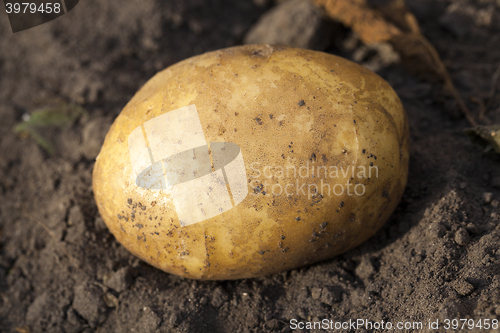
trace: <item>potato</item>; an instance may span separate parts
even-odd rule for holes
[[[373,235],[385,222],[394,210],[402,196],[407,180],[409,131],[405,112],[399,99],[387,82],[365,68],[339,57],[315,51],[265,45],[250,45],[230,48],[193,57],[161,71],[145,84],[126,106],[111,127],[95,164],[93,175],[93,188],[99,211],[108,227],[119,242],[132,253],[161,270],[189,278],[214,280],[248,278],[279,272],[333,257],[357,246]]]

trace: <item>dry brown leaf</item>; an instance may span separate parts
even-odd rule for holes
[[[342,23],[353,30],[365,44],[385,42],[390,42],[407,62],[416,62],[433,73],[443,82],[444,86],[453,96],[459,105],[465,117],[473,127],[478,126],[464,101],[456,89],[450,77],[446,68],[432,44],[422,35],[416,18],[406,7],[403,0],[394,0],[377,10],[368,6],[365,0],[310,0],[316,5],[322,8],[329,17]]]
[[[361,40],[366,43],[378,43],[388,41],[391,37],[400,33],[399,29],[391,24],[388,24],[382,16],[367,6],[364,0],[311,0],[314,4],[323,8],[329,16],[335,20],[342,22],[346,26],[350,27],[359,35]]]

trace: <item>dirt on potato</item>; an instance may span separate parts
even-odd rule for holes
[[[350,30],[334,22],[322,21],[312,38],[329,43],[307,43],[296,35],[282,40],[298,40],[365,65],[387,80],[399,95],[408,114],[410,126],[410,168],[407,188],[400,204],[385,226],[364,244],[334,259],[267,277],[230,281],[193,281],[159,271],[131,255],[114,239],[99,215],[91,188],[93,163],[111,123],[134,94],[156,72],[187,57],[243,43],[247,34],[272,10],[274,15],[285,15],[294,8],[279,1],[159,1],[106,1],[86,0],[55,21],[13,34],[6,13],[0,13],[0,332],[292,332],[298,323],[326,320],[339,323],[365,319],[375,322],[422,322],[422,330],[415,326],[407,331],[430,331],[429,322],[439,321],[439,331],[444,331],[445,320],[470,318],[475,321],[500,319],[500,155],[472,144],[463,131],[468,125],[455,101],[436,83],[427,81],[406,68],[387,44],[364,46]],[[500,63],[500,2],[492,0],[475,1],[407,0],[407,4],[418,19],[422,32],[438,50],[459,92],[482,125],[500,124],[500,82],[495,89],[494,74]],[[52,155],[30,132],[15,133],[15,126],[33,116],[36,109],[78,103],[87,111],[63,126],[39,126],[36,133],[54,147]],[[282,35],[292,31],[276,24],[288,20],[266,20],[267,29],[282,29]],[[303,332],[334,331],[317,327]],[[319,15],[313,11],[293,15]]]

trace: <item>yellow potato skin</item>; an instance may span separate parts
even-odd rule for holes
[[[407,181],[409,132],[406,114],[398,97],[389,84],[372,72],[343,58],[315,51],[265,45],[249,45],[230,48],[201,55],[180,62],[158,73],[142,87],[117,117],[107,135],[93,171],[93,188],[98,209],[109,229],[120,243],[132,253],[161,270],[189,278],[213,280],[248,278],[279,272],[329,258],[356,247],[374,234],[391,215],[401,198]],[[133,178],[128,148],[128,137],[132,130],[154,117],[192,104],[196,106],[207,142],[232,142],[239,145],[244,159],[250,188],[247,196],[240,204],[228,211],[199,223],[181,227],[170,195],[167,190],[149,190],[138,187]],[[320,183],[321,179],[332,186],[336,184],[364,184],[365,195],[327,195],[311,197],[306,194],[273,195],[271,184]],[[351,173],[337,177],[276,177],[277,166],[299,169],[307,165],[357,169],[353,178]],[[358,177],[359,166],[369,168],[371,162],[378,168],[378,177]],[[263,181],[270,184],[264,190]]]

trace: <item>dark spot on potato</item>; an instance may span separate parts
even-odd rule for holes
[[[301,107],[305,105],[305,101],[304,100],[300,100],[298,103],[298,106]]]
[[[328,223],[329,222],[324,222],[320,224],[320,227],[323,229],[325,229]]]
[[[318,203],[322,201],[323,197],[320,193],[317,192],[317,189],[315,195],[312,196],[313,201],[312,202],[311,206],[313,206],[313,205]]]
[[[134,226],[138,228],[139,230],[143,228],[143,225],[141,224],[135,224]]]
[[[273,119],[273,115],[271,114],[269,114],[269,118],[272,119]]]
[[[268,47],[265,49],[259,49],[252,52],[252,55],[259,57],[264,57],[268,56],[273,53],[274,49],[272,47]]]
[[[298,215],[295,219],[296,221],[300,221],[301,220],[299,216]]]
[[[356,124],[356,120],[353,119],[353,123]]]
[[[261,255],[265,254],[265,251],[259,251],[258,253]]]
[[[253,187],[255,188],[253,189],[255,194],[261,193],[261,192],[263,188],[263,184],[260,184],[260,186]]]
[[[366,153],[366,149],[363,149],[362,152],[364,155]]]
[[[315,153],[312,153],[310,160],[314,162],[316,161],[316,157]]]
[[[127,203],[130,205],[132,205],[132,201],[133,202],[131,198],[129,198],[128,200],[127,198]]]
[[[373,162],[370,162],[370,166],[373,166],[374,165]]]
[[[264,124],[263,123],[259,117],[256,117],[254,120],[260,125]]]
[[[280,237],[283,241],[286,237],[284,235],[281,235]]]
[[[343,201],[339,204],[339,208],[342,208],[344,206],[344,202]]]
[[[240,114],[237,112],[235,112],[235,116],[238,116]]]
[[[385,190],[383,190],[382,195],[382,197],[387,198],[389,197],[389,193]]]

